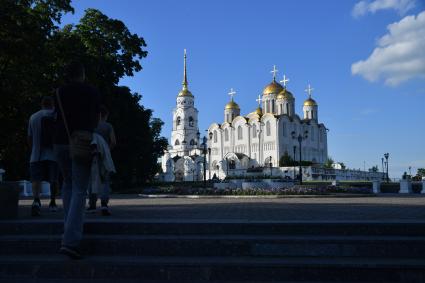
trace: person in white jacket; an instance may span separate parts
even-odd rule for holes
[[[100,183],[97,183],[97,178],[94,164],[92,167],[92,179],[91,186],[89,186],[89,206],[86,212],[91,213],[96,211],[96,204],[99,194],[101,199],[101,211],[102,215],[107,216],[111,215],[108,205],[109,204],[110,186],[110,174],[115,172],[115,168],[112,160],[110,151],[116,146],[116,139],[114,130],[111,124],[107,122],[109,112],[106,107],[102,105],[100,109],[101,118],[97,128],[95,130],[96,135],[93,138],[93,144],[97,145],[98,150],[97,158],[94,158],[93,163],[97,162],[99,166],[100,179]]]

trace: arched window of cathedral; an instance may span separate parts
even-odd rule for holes
[[[242,128],[241,126],[238,126],[238,140],[242,140],[243,139],[243,135]]]
[[[194,126],[194,121],[193,117],[190,116],[189,119],[189,126],[192,127]]]
[[[217,131],[214,131],[213,135],[214,141],[214,143],[217,143]]]
[[[193,138],[190,142],[190,145],[193,146],[195,145],[195,142]]]
[[[181,145],[180,144],[180,143],[178,139],[175,141],[175,146]]]
[[[275,101],[273,100],[271,100],[272,107],[272,111],[270,112],[275,113]]]
[[[283,105],[282,104],[278,105],[280,106],[280,113],[278,114],[284,114],[283,111]]]
[[[287,102],[286,107],[286,114],[290,115],[289,114],[289,105]]]
[[[256,138],[257,136],[257,128],[255,124],[253,124],[252,128],[252,132],[253,138]]]
[[[267,121],[266,126],[266,135],[269,136],[271,135],[271,130],[270,121]]]
[[[180,126],[181,124],[181,118],[179,115],[176,120],[176,126]]]
[[[284,121],[282,124],[282,130],[283,136],[286,136],[287,135],[286,130],[286,125]]]
[[[229,133],[227,127],[225,130],[225,141],[227,142],[229,139]]]

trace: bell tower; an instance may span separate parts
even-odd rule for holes
[[[198,110],[194,106],[194,97],[188,88],[187,72],[186,59],[187,61],[186,48],[184,51],[184,76],[182,84],[182,90],[178,94],[176,100],[176,106],[173,111],[173,124],[171,136],[171,145],[174,150],[183,151],[185,156],[192,149],[198,148],[198,144],[200,144],[197,133],[199,132],[198,125]]]

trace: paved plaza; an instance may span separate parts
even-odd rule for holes
[[[188,197],[182,198],[148,198],[135,195],[113,195],[110,204],[112,216],[104,217],[98,213],[94,215],[87,214],[87,219],[112,219],[146,220],[177,221],[181,220],[194,221],[223,221],[227,220],[258,221],[385,221],[425,221],[425,197],[418,195],[401,196],[397,195],[388,195],[360,197],[285,197],[281,198],[259,197],[227,198],[211,198],[207,197],[193,198]],[[47,208],[48,200],[44,199],[42,203],[42,216],[38,219],[58,219],[62,217],[61,200],[57,201],[60,208],[56,213],[49,212]],[[31,219],[30,212],[31,199],[20,200],[19,219]]]

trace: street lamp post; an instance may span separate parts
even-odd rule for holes
[[[261,157],[261,141],[262,127],[264,124],[263,122],[259,121],[259,129],[257,130],[258,136],[258,163],[261,167],[262,164]]]
[[[382,181],[384,178],[385,173],[384,168],[384,159],[382,156],[381,160],[382,166],[382,175],[383,173],[382,177]]]
[[[211,148],[208,148],[208,156],[209,154],[208,164],[209,166],[208,165],[209,176],[209,180],[211,180]]]
[[[296,164],[295,165],[296,153],[296,146],[293,146],[293,150],[294,154],[293,153],[294,158],[293,161],[293,165],[294,169],[293,167],[294,172],[293,175],[294,175],[293,179],[295,182],[296,176],[295,170]]]
[[[388,166],[389,153],[385,153],[384,156],[384,157],[386,160],[386,178],[388,184],[389,181]]]
[[[211,180],[211,146],[212,142],[213,134],[212,132],[209,132],[209,136],[210,146],[208,148],[209,159],[208,160],[209,170],[208,168],[209,174],[209,180]]]
[[[206,159],[207,147],[206,149],[207,145],[207,139],[204,135],[203,140],[203,145],[202,143],[203,147],[204,161],[204,175],[203,173],[204,188],[206,188]]]
[[[270,175],[272,178],[272,156],[270,156],[269,158],[270,164],[269,162],[270,170]]]
[[[302,159],[302,149],[301,145],[303,140],[307,139],[308,135],[308,131],[307,130],[304,132],[304,136],[303,137],[300,133],[297,138],[295,131],[292,131],[292,137],[293,139],[298,141],[299,145],[299,176],[300,186],[302,183],[302,167],[301,163]]]

